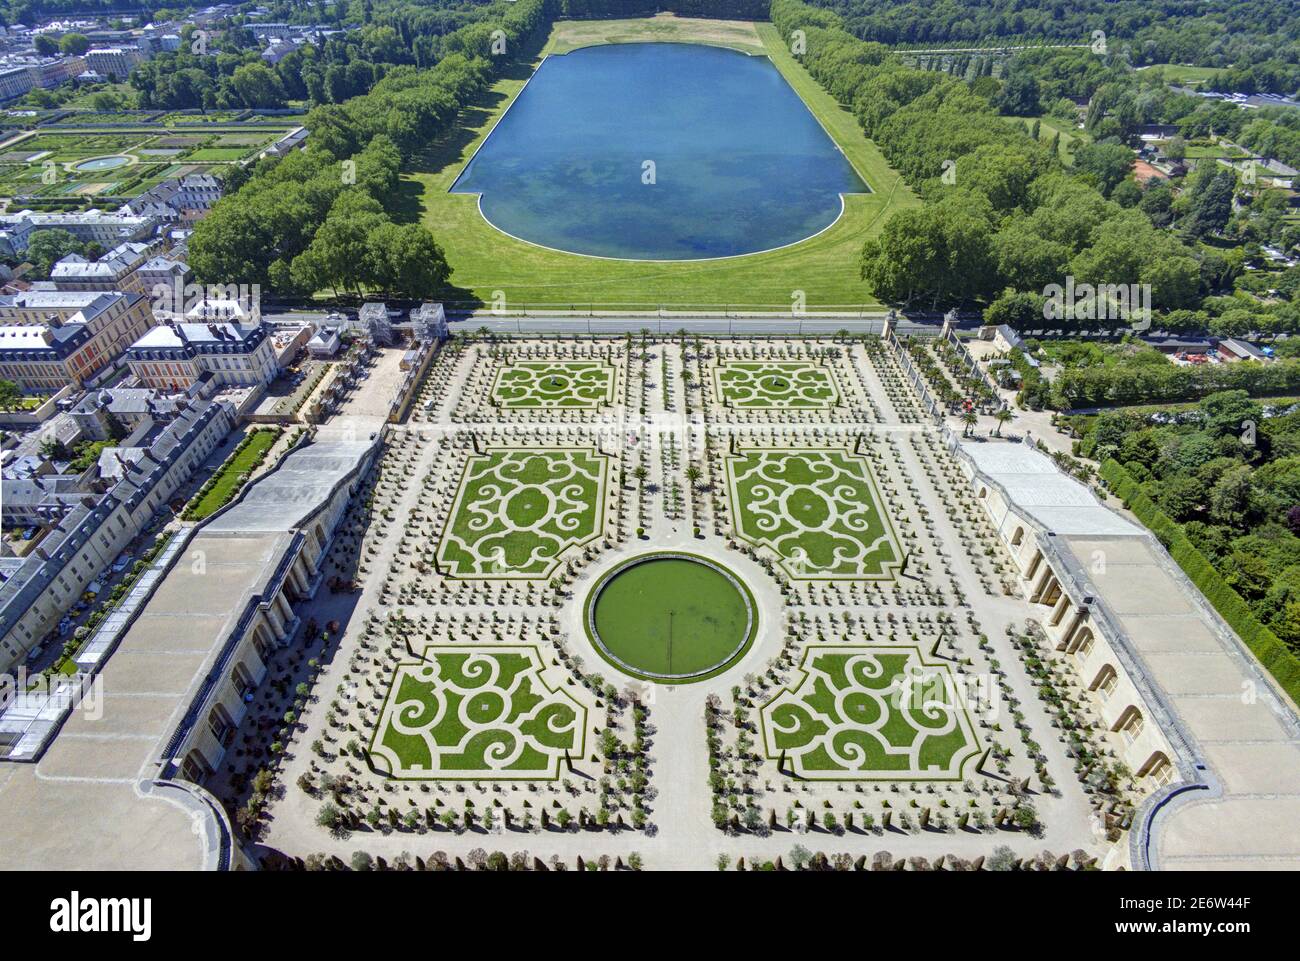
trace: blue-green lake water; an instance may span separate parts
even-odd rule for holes
[[[841,194],[869,192],[850,164],[769,59],[711,46],[667,43],[595,46],[547,58],[451,187],[454,193],[479,193],[482,215],[500,230],[532,243],[577,253],[623,259],[684,260],[734,256],[791,244],[817,233],[835,221],[842,211]]]

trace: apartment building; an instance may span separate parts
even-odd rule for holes
[[[105,291],[110,290],[148,293],[148,288],[144,287],[137,273],[139,267],[147,260],[152,245],[138,242],[128,242],[117,246],[103,255],[97,261],[91,261],[78,254],[70,254],[54,264],[51,270],[50,279],[58,290],[81,291]]]
[[[126,47],[103,47],[88,50],[84,57],[87,69],[95,73],[118,80],[125,80],[136,65],[146,59],[144,55],[138,48]]]
[[[165,256],[156,256],[141,264],[136,273],[140,286],[140,290],[153,300],[157,298],[157,291],[161,288],[171,291],[183,291],[190,280],[192,271],[184,261],[171,259]]]
[[[19,255],[26,250],[32,233],[39,230],[59,229],[67,231],[83,243],[93,241],[108,250],[124,242],[142,240],[153,234],[159,222],[156,218],[106,212],[93,209],[85,212],[40,212],[25,210],[16,213],[0,215],[0,253],[9,256]]]
[[[187,219],[196,219],[207,213],[222,195],[222,183],[220,179],[209,174],[192,174],[185,177],[162,181],[143,193],[126,201],[118,213],[134,216],[152,217],[160,222],[173,223]]]
[[[126,351],[126,359],[134,375],[146,386],[171,390],[188,389],[204,374],[210,374],[214,387],[265,385],[276,377],[278,368],[269,327],[260,323],[186,323],[172,321],[149,330]]]
[[[32,75],[27,66],[21,65],[13,65],[0,69],[0,103],[16,99],[23,96],[31,90],[35,85]]]
[[[71,291],[38,288],[0,297],[0,323],[41,325],[47,323],[53,318],[87,324],[93,337],[102,338],[103,350],[119,355],[155,323],[148,297],[143,293],[135,291],[107,291],[103,290]]]
[[[25,393],[53,393],[69,383],[84,384],[114,362],[154,323],[147,298],[139,292],[65,291],[34,290],[0,298],[0,378],[14,380]]]
[[[100,576],[231,430],[234,422],[230,405],[219,401],[203,401],[187,409],[156,435],[141,458],[124,460],[124,475],[101,498],[87,497],[69,511],[0,587],[0,671],[10,671],[55,631],[61,618],[80,598],[88,585]]]

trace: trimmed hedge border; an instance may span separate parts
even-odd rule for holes
[[[1195,547],[1179,525],[1161,511],[1122,464],[1111,457],[1102,465],[1100,473],[1111,489],[1138,518],[1160,541],[1189,578],[1293,700],[1300,704],[1300,659],[1263,623],[1256,617],[1246,601],[1227,583],[1204,555]]]
[[[220,467],[202,486],[194,495],[181,514],[181,519],[189,521],[203,521],[234,499],[248,481],[252,472],[264,462],[267,455],[283,432],[279,427],[258,427],[249,431]],[[243,456],[255,442],[260,444],[269,437],[264,446],[259,450],[254,450],[252,459],[245,464],[241,463]],[[212,492],[222,484],[229,487],[211,504],[206,503]]]

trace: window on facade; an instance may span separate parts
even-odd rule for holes
[[[195,783],[201,782],[206,772],[194,756],[195,752],[191,752],[191,754],[186,756],[181,765],[181,773],[185,779]]]
[[[223,710],[218,707],[213,709],[209,714],[208,723],[211,731],[218,741],[223,743],[231,729],[231,725]]]
[[[1158,787],[1166,786],[1172,781],[1174,773],[1173,766],[1165,760],[1157,763],[1148,775]]]
[[[241,699],[245,698],[252,688],[252,684],[251,679],[242,664],[236,664],[232,672],[232,681],[238,694]]]
[[[1121,731],[1126,743],[1131,744],[1141,734],[1144,724],[1144,720],[1140,712],[1133,711],[1132,715]]]
[[[1100,699],[1104,702],[1113,694],[1118,682],[1118,675],[1111,671],[1099,687],[1097,692]]]

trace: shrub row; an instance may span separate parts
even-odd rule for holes
[[[279,428],[260,428],[250,431],[219,469],[210,477],[193,497],[182,514],[182,519],[194,521],[203,520],[231,501],[242,489],[254,469],[261,465],[280,433]],[[258,445],[250,451],[250,445]]]

